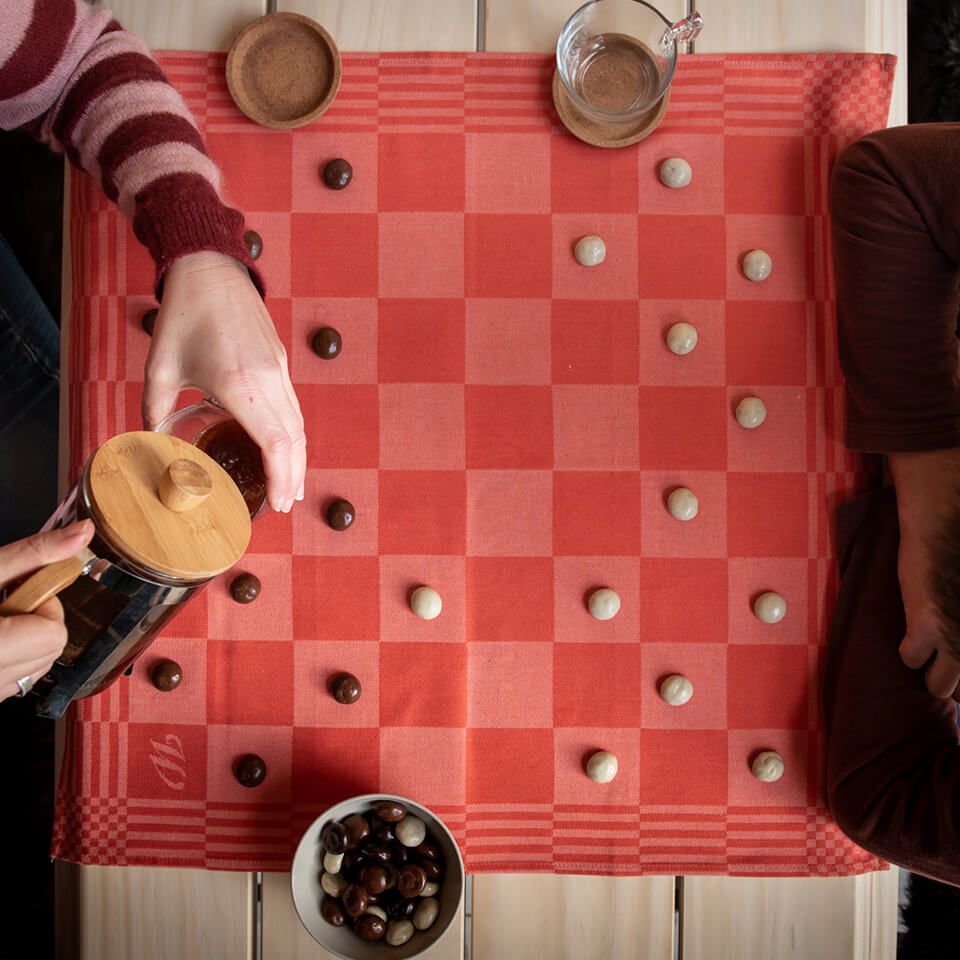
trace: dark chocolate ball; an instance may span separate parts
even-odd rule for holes
[[[344,673],[336,676],[331,683],[331,687],[334,698],[341,704],[352,704],[359,698],[362,689],[359,679],[352,674]]]
[[[382,939],[386,930],[386,924],[381,918],[373,914],[365,914],[357,920],[354,926],[354,931],[361,940],[368,941],[374,941]]]
[[[249,754],[244,756],[238,761],[236,769],[236,778],[243,786],[251,788],[258,786],[265,778],[267,772],[265,762],[262,758],[254,754]]]
[[[182,681],[182,669],[179,664],[171,660],[164,660],[157,664],[153,670],[151,676],[152,682],[156,689],[165,692],[173,691]]]
[[[354,521],[355,517],[355,508],[350,502],[344,499],[337,499],[330,504],[326,511],[326,517],[328,525],[335,531],[343,531],[350,527]]]
[[[250,230],[244,231],[243,239],[252,260],[256,260],[260,257],[263,247],[263,241],[261,236],[256,231]]]
[[[256,599],[261,590],[261,584],[258,578],[254,575],[250,573],[243,573],[234,578],[230,584],[230,592],[234,601],[243,604],[249,603]]]
[[[330,161],[324,166],[322,176],[325,184],[330,188],[336,190],[342,190],[349,184],[352,178],[353,169],[350,163],[344,159],[337,158]]]
[[[373,803],[374,812],[382,819],[389,822],[397,822],[407,815],[407,811],[404,805],[396,801],[388,800],[381,800]]]
[[[369,863],[361,869],[360,876],[360,882],[369,894],[376,896],[384,892],[388,886],[390,877],[388,870],[382,865],[378,863]]]
[[[391,860],[395,865],[400,866],[404,865],[412,860],[413,856],[413,851],[399,842],[395,842],[390,845],[391,855]]]
[[[370,822],[371,834],[377,839],[386,843],[395,840],[395,833],[392,824],[379,817],[375,814],[371,814],[369,818]]]
[[[358,849],[346,849],[341,866],[341,871],[346,878],[350,880],[357,880],[360,871],[367,861]],[[348,842],[347,838],[344,842]]]
[[[391,851],[389,846],[377,840],[368,840],[361,848],[362,855],[372,861],[383,863],[389,862]]]
[[[341,902],[346,913],[353,917],[358,917],[363,914],[367,907],[369,902],[368,894],[362,885],[355,883],[348,883],[341,894]]]
[[[328,360],[338,356],[342,348],[342,338],[340,333],[332,327],[323,327],[316,332],[312,338],[311,345],[314,352],[318,357]]]
[[[321,915],[325,921],[334,926],[338,927],[343,925],[346,918],[343,910],[338,900],[327,895],[324,895],[321,901],[320,908]]]
[[[439,845],[431,839],[427,839],[415,848],[415,852],[418,856],[434,860],[441,860],[441,851]]]
[[[418,896],[422,893],[427,881],[427,875],[422,867],[414,864],[407,864],[396,873],[396,888],[404,898],[413,898]]]
[[[347,850],[349,842],[349,835],[347,830],[340,822],[332,821],[324,825],[321,830],[320,837],[321,844],[328,853],[335,854],[342,853]]]
[[[158,313],[158,308],[151,308],[144,312],[141,319],[141,325],[143,329],[148,335],[152,336],[154,331],[155,324]]]
[[[432,859],[423,859],[420,864],[425,874],[428,881],[435,882],[439,881],[442,875],[442,865],[438,860]]]

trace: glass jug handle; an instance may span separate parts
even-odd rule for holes
[[[693,41],[701,32],[703,25],[703,19],[699,12],[695,11],[687,17],[676,22],[665,31],[660,41],[662,50],[673,43]]]

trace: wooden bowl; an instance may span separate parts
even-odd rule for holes
[[[338,90],[342,71],[339,52],[333,38],[320,24],[305,16],[285,12],[268,14],[246,25],[235,38],[227,57],[226,78],[230,94],[241,111],[257,123],[272,128],[285,129],[306,125],[328,110]]]

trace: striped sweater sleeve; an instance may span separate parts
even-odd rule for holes
[[[0,7],[0,128],[23,128],[99,180],[105,192],[132,221],[135,234],[155,259],[158,296],[164,273],[173,261],[185,254],[208,249],[233,256],[249,269],[256,284],[261,285],[242,238],[244,216],[221,201],[219,171],[207,154],[200,133],[183,100],[166,79],[141,39],[123,30],[108,11],[92,7],[83,0],[2,0]]]

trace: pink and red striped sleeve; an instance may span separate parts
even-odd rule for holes
[[[4,0],[0,9],[0,128],[24,128],[55,149],[64,151],[71,162],[99,179],[105,192],[132,221],[136,236],[145,245],[156,263],[158,288],[170,263],[185,254],[206,249],[231,255],[246,265],[259,287],[260,283],[242,239],[243,216],[220,200],[220,173],[206,152],[202,138],[182,98],[169,83],[140,38],[123,30],[108,11],[94,8],[83,0]]]

